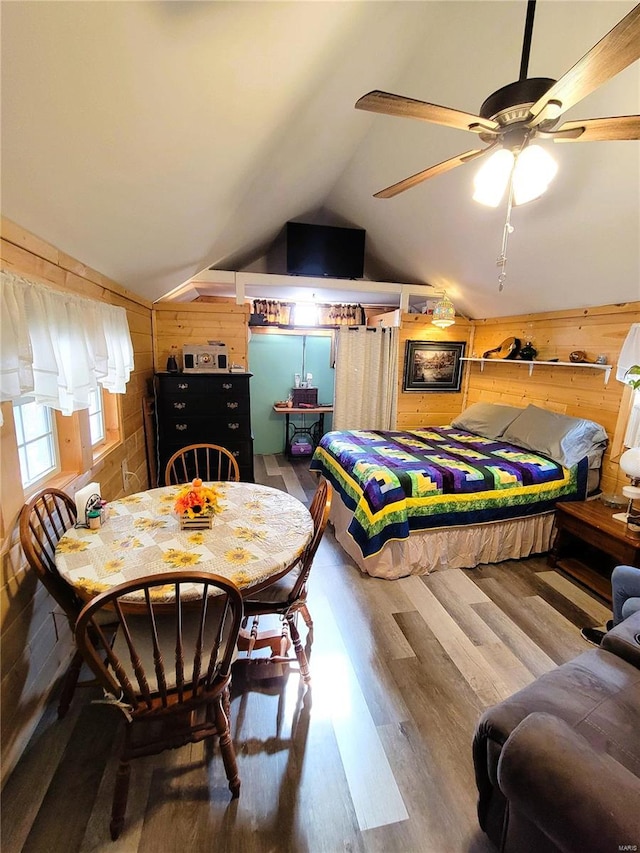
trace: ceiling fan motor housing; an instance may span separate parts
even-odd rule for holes
[[[549,78],[526,78],[507,85],[492,93],[483,103],[478,113],[482,118],[494,120],[504,127],[508,126],[517,122],[526,122],[532,105],[547,92],[556,81]],[[557,118],[540,124],[549,127],[556,123]]]

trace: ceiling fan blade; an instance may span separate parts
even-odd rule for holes
[[[551,115],[555,117],[564,112],[634,62],[640,57],[640,3],[593,47],[531,107],[530,113],[534,118],[527,123],[534,128]],[[544,109],[550,104],[551,111]]]
[[[354,108],[393,116],[408,117],[456,128],[476,132],[497,130],[499,126],[494,120],[482,118],[476,115],[378,90],[374,90],[363,96],[356,103]]]
[[[448,171],[469,161],[484,155],[495,147],[495,143],[481,150],[474,149],[430,167],[380,191],[374,194],[374,198],[390,198],[427,180],[440,174]]]
[[[640,116],[621,116],[564,122],[559,128],[544,135],[556,142],[576,142],[626,140],[640,140]]]

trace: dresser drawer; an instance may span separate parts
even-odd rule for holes
[[[161,396],[212,395],[225,395],[230,394],[238,396],[249,396],[249,376],[236,374],[198,375],[178,374],[180,375],[168,375],[159,377]]]
[[[163,395],[160,402],[160,406],[163,417],[190,419],[196,417],[236,419],[239,415],[247,417],[250,412],[250,399],[248,394],[228,393],[218,396],[206,395],[197,393],[180,395],[172,392]]]
[[[166,418],[163,423],[161,431],[161,437],[167,444],[182,446],[194,443],[214,443],[226,445],[229,440],[247,438],[251,438],[251,428],[249,418],[230,416],[226,418]]]

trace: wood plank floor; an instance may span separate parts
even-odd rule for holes
[[[65,853],[217,850],[241,853],[362,851],[373,853],[485,853],[493,849],[477,827],[471,745],[475,723],[482,710],[587,648],[578,627],[601,624],[611,615],[606,605],[538,558],[389,581],[362,576],[335,541],[329,528],[317,554],[311,578],[310,606],[315,625],[311,654],[312,690],[305,691],[294,667],[279,679],[259,679],[260,667],[241,666],[233,679],[232,726],[242,784],[240,800],[230,801],[217,744],[193,746],[134,762],[125,828],[118,842],[110,842],[108,825],[120,727],[118,711],[92,702],[97,692],[77,691],[68,717],[59,722],[52,703],[2,794],[2,853]],[[256,480],[309,499],[317,484],[303,459],[290,464],[282,456],[256,457]]]

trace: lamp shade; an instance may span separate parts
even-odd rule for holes
[[[557,172],[557,165],[555,161],[547,151],[539,145],[532,144],[525,147],[517,157],[513,172],[514,200],[515,205],[521,205],[541,196],[547,189]]]
[[[625,474],[631,478],[632,482],[636,480],[640,481],[640,447],[636,447],[626,450],[621,456],[619,462],[620,467]]]
[[[514,166],[514,155],[510,150],[502,148],[492,154],[477,172],[474,179],[474,200],[486,206],[495,207],[499,205],[509,181],[510,176]]]
[[[496,207],[500,204],[513,172],[513,182],[514,204],[521,205],[541,196],[547,189],[557,172],[557,164],[548,152],[539,145],[531,144],[526,146],[516,156],[511,150],[503,148],[493,153],[477,172],[474,181],[474,200],[487,206]]]
[[[445,294],[435,305],[433,311],[432,324],[440,328],[447,328],[455,323],[455,307]]]

